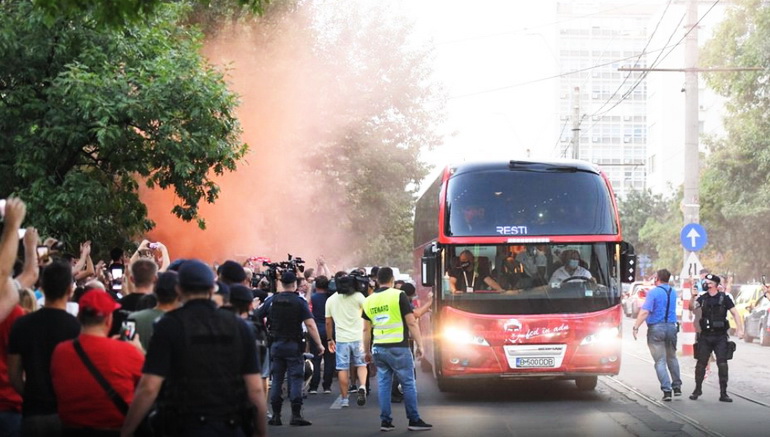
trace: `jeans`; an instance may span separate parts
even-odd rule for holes
[[[0,411],[0,437],[17,437],[21,435],[21,426],[22,416],[20,412],[10,411]]]
[[[659,380],[661,384],[661,389],[665,392],[671,392],[673,388],[680,389],[682,384],[678,360],[676,356],[677,334],[676,323],[659,323],[648,326],[647,337],[648,346],[654,361],[654,366]]]
[[[323,360],[323,389],[328,390],[331,388],[336,362],[335,354],[329,352],[328,345],[328,341],[325,337],[325,335],[321,335],[323,344],[325,351],[322,355],[318,355],[317,347],[315,343],[311,343],[310,350],[313,355],[313,375],[310,382],[309,387],[310,390],[317,390],[321,379],[321,363]]]
[[[272,344],[270,352],[271,358],[271,362],[272,382],[270,400],[275,410],[275,405],[281,405],[283,401],[281,394],[284,378],[288,372],[288,394],[292,405],[302,405],[302,389],[304,381],[304,359],[302,353],[301,344],[298,342],[279,340]]]
[[[411,422],[420,420],[417,405],[417,395],[414,372],[414,363],[412,354],[408,347],[380,347],[374,345],[372,355],[377,368],[378,398],[381,411],[380,417],[382,421],[392,421],[391,412],[391,387],[394,375],[402,385],[404,401],[407,417]]]

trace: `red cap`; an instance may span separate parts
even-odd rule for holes
[[[95,310],[97,316],[105,317],[122,306],[114,300],[106,291],[99,289],[93,289],[82,295],[78,303],[81,310],[88,308]]]

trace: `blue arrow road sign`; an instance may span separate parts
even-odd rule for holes
[[[704,227],[696,223],[691,223],[684,226],[680,234],[680,238],[682,245],[686,250],[693,251],[699,251],[707,244],[708,240],[707,233]]]

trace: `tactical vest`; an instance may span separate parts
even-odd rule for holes
[[[708,295],[707,293],[700,297],[699,301],[701,305],[702,313],[700,321],[700,326],[703,333],[725,333],[729,328],[729,323],[727,319],[727,309],[724,304],[725,294],[720,292],[718,303],[714,304],[712,299],[707,302],[706,298]]]
[[[267,319],[270,341],[283,340],[302,342],[303,337],[302,330],[302,307],[299,297],[293,293],[289,292],[280,292],[273,296]]]
[[[166,380],[162,408],[179,421],[184,421],[202,417],[240,422],[242,413],[247,406],[247,399],[245,385],[243,378],[243,341],[240,321],[232,312],[220,309],[197,308],[182,308],[168,313],[164,316],[178,320],[183,330],[183,352],[181,357],[173,363],[175,367]]]
[[[399,302],[402,291],[394,288],[390,288],[383,291],[374,293],[366,298],[363,309],[367,316],[371,321],[373,329],[373,344],[390,344],[404,342],[404,326],[401,314]]]

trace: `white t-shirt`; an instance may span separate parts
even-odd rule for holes
[[[336,342],[341,343],[363,341],[363,323],[362,314],[365,298],[363,294],[359,292],[355,292],[347,295],[339,293],[335,293],[327,299],[325,309],[325,318],[333,318],[336,334]],[[331,332],[326,334],[331,337]]]
[[[584,268],[579,265],[571,275],[566,269],[566,267],[562,267],[556,270],[551,277],[549,283],[560,283],[564,280],[570,277],[574,276],[578,276],[588,278],[593,278],[590,272]]]

